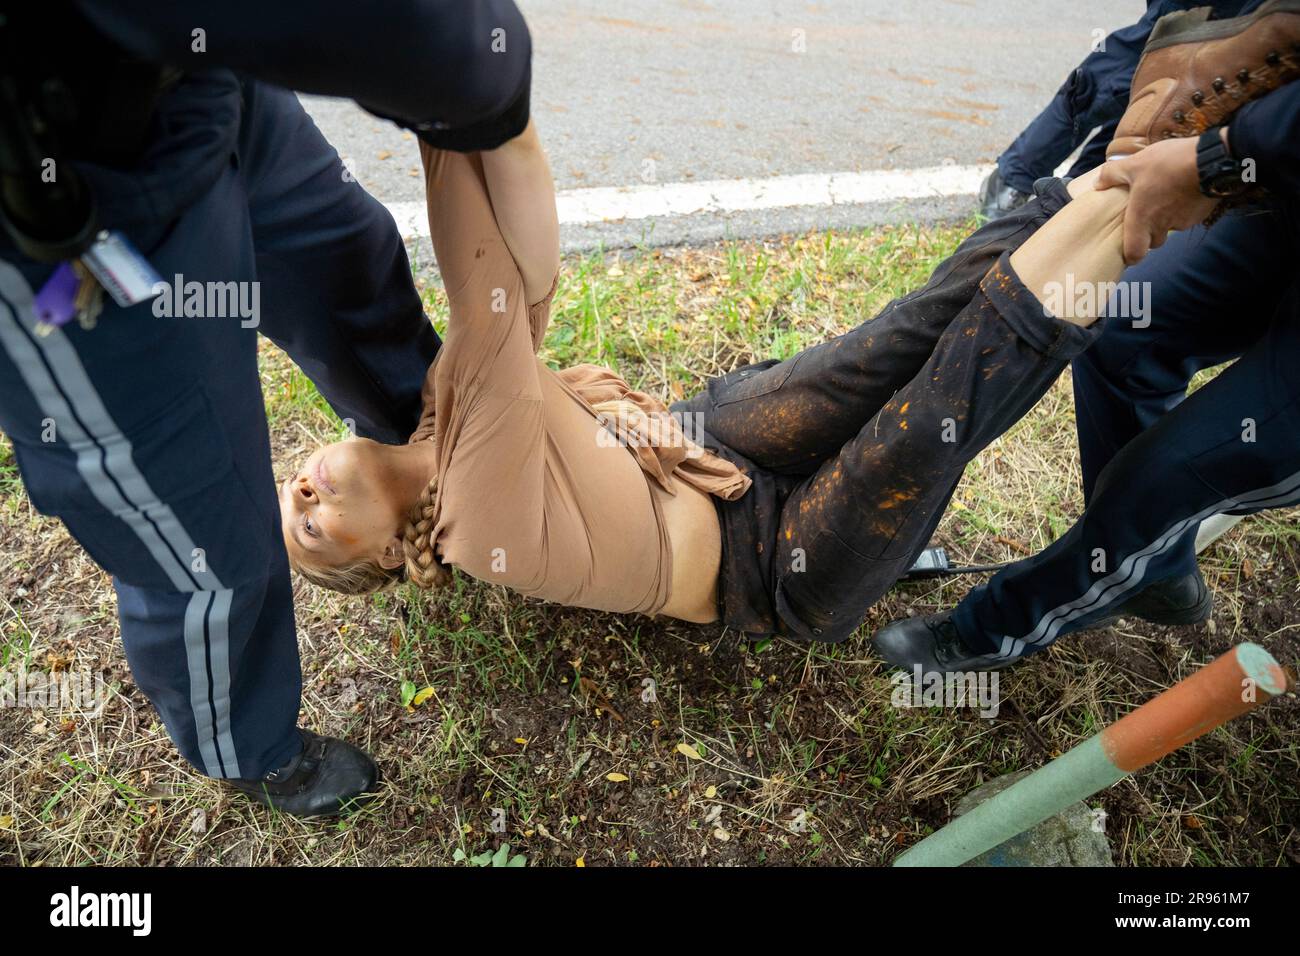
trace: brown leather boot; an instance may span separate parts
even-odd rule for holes
[[[1158,21],[1146,45],[1131,85],[1130,103],[1107,150],[1107,158],[1129,155],[1161,139],[1193,136],[1221,123],[1241,106],[1300,76],[1300,0],[1271,0],[1246,16],[1222,20],[1208,20],[1212,9],[1204,7],[1169,14]]]

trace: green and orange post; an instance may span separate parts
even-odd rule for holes
[[[1294,680],[1265,649],[1251,643],[1242,643],[1050,763],[982,803],[903,853],[894,861],[894,866],[959,866],[1129,775],[1289,689]]]

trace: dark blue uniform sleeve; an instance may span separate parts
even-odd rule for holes
[[[168,0],[76,0],[86,17],[105,35],[135,56],[185,69],[225,68],[301,92],[350,97],[370,112],[394,120],[437,148],[465,151],[494,148],[522,132],[528,121],[532,38],[513,0]]]
[[[1230,118],[1228,132],[1230,148],[1236,159],[1254,159],[1258,183],[1277,194],[1292,199],[1300,198],[1300,81],[1287,85],[1243,107]]]

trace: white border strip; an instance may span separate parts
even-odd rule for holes
[[[763,179],[744,179],[576,189],[557,192],[557,207],[561,226],[784,208],[878,203],[920,198],[974,195],[992,166],[953,165],[935,167],[777,176]],[[416,200],[385,204],[395,220],[404,239],[429,237],[425,203]]]

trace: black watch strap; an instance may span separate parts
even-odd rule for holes
[[[1241,163],[1233,157],[1222,141],[1221,126],[1215,126],[1205,131],[1198,140],[1196,155],[1200,190],[1206,197],[1219,198],[1233,196],[1243,192],[1248,186],[1242,175]]]

